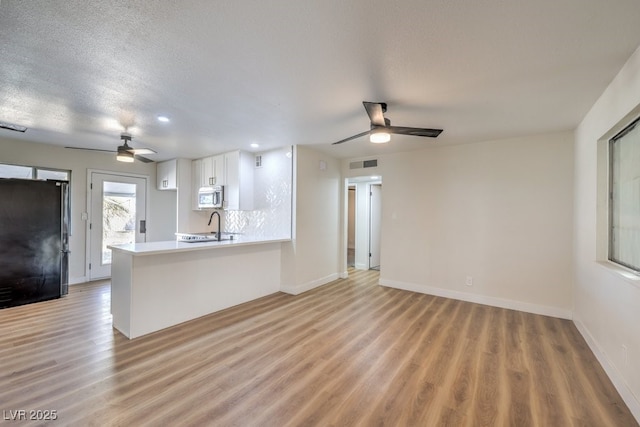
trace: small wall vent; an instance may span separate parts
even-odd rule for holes
[[[353,169],[368,168],[377,167],[378,163],[377,159],[374,159],[370,160],[351,162],[348,168]]]

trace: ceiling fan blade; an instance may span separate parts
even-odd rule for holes
[[[443,130],[441,129],[417,128],[409,127],[389,126],[385,129],[387,129],[389,133],[415,136],[436,138]]]
[[[134,157],[135,159],[145,163],[151,163],[155,161],[148,158],[139,155],[135,155]]]
[[[370,131],[366,131],[364,132],[363,132],[353,136],[347,138],[334,143],[331,144],[333,145],[341,144],[343,143],[357,138],[361,137],[370,133]]]
[[[386,126],[384,115],[383,114],[386,109],[386,103],[378,103],[362,101],[364,106],[370,119],[372,125],[377,126]]]
[[[149,148],[130,148],[126,151],[128,151],[134,154],[134,155],[149,154],[157,154],[157,152]]]
[[[91,151],[95,151],[112,153],[117,152],[116,150],[112,150],[96,149],[92,148],[78,147],[66,146],[63,148],[71,149],[82,150]]]

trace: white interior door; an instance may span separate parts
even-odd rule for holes
[[[107,246],[117,244],[140,242],[144,242],[146,234],[146,178],[95,172],[90,172],[90,202],[88,272],[89,280],[111,277],[111,251]]]
[[[369,233],[370,239],[370,245],[369,250],[370,254],[369,261],[369,268],[380,268],[380,247],[381,210],[382,206],[381,199],[381,184],[374,184],[370,186],[370,207],[369,211],[370,215],[370,229]]]

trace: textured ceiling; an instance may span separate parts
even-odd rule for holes
[[[172,1],[0,0],[0,120],[30,127],[24,135],[0,129],[0,136],[64,145],[111,149],[119,144],[119,134],[127,124],[137,146],[149,146],[159,153],[148,157],[159,160],[180,156],[192,158],[258,143],[261,150],[291,144],[313,144],[339,158],[416,149],[435,144],[455,144],[573,129],[640,43],[640,2],[636,0],[519,0],[451,1],[443,0],[257,1]],[[387,101],[387,115],[394,125],[444,128],[438,140],[396,135],[384,146],[370,144],[365,137],[334,147],[330,143],[369,129],[369,122],[361,101]],[[171,123],[160,123],[155,118],[161,114],[170,117]]]

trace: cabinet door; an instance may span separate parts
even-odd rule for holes
[[[202,159],[197,159],[192,161],[192,183],[191,187],[192,191],[192,210],[199,210],[198,205],[198,191],[202,184]]]
[[[202,159],[202,176],[201,187],[207,186],[211,186],[216,185],[214,166],[214,157],[207,157]]]
[[[222,155],[217,155],[212,157],[214,184],[212,185],[226,185],[225,158],[225,154],[220,154]]]
[[[225,174],[225,193],[224,208],[231,210],[239,210],[240,208],[239,192],[240,188],[239,183],[239,151],[229,152],[224,154]]]
[[[253,210],[253,157],[251,153],[237,151],[224,154],[225,166],[225,199],[224,208],[230,210]]]
[[[157,190],[177,190],[177,163],[176,158],[172,160],[157,163]]]

